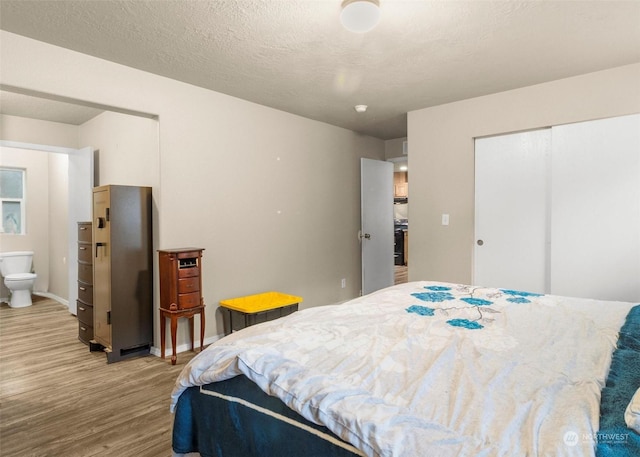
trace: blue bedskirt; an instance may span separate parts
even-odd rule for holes
[[[617,347],[612,356],[612,361],[605,387],[602,391],[601,402],[600,429],[596,437],[597,445],[596,450],[597,457],[640,457],[640,435],[627,427],[624,417],[624,412],[635,392],[640,386],[640,305],[636,305],[629,313],[623,326],[620,331]]]
[[[327,428],[311,423],[282,403],[278,398],[267,395],[245,376],[238,376],[229,380],[200,387],[190,387],[179,398],[175,413],[173,433],[173,450],[177,453],[199,452],[204,457],[354,457],[355,453],[350,451],[351,446],[333,435]]]

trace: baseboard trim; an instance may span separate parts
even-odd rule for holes
[[[62,298],[54,294],[46,292],[33,292],[33,295],[36,295],[52,299],[68,307],[69,303],[68,300]],[[204,346],[207,346],[224,337],[224,333],[204,338]],[[177,346],[176,351],[178,353],[186,352],[191,350],[191,346],[190,343],[184,343]],[[150,353],[155,356],[160,357],[161,353],[160,347],[151,346]],[[165,356],[170,355],[172,351],[172,348],[169,342],[165,350]],[[0,298],[0,301],[9,301],[7,299]],[[200,342],[197,339],[196,345]],[[197,349],[200,346],[196,346]]]
[[[205,347],[211,344],[220,339],[225,335],[220,334],[209,337],[205,337],[204,342]],[[190,343],[185,343],[177,345],[176,352],[179,353],[190,351],[191,347]],[[155,356],[160,357],[161,353],[161,348],[153,346],[150,351],[151,354]],[[172,348],[169,341],[169,343],[165,350],[165,357],[170,356],[172,352]],[[196,349],[199,348],[199,340],[196,340]]]
[[[68,307],[70,305],[69,304],[68,300],[62,298],[54,294],[46,292],[33,292],[33,296],[34,295],[40,296],[52,299]]]

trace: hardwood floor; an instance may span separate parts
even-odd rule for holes
[[[401,266],[398,265],[394,266],[394,284],[400,284],[408,282],[408,267],[406,266]]]
[[[173,417],[169,410],[169,396],[178,373],[193,356],[191,352],[181,353],[175,366],[155,356],[141,357],[107,365],[104,353],[93,353],[77,339],[77,320],[63,305],[52,300],[39,298],[31,307],[14,309],[3,303],[0,307],[0,456],[128,457],[154,457],[171,455],[171,434]]]

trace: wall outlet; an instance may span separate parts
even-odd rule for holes
[[[344,279],[341,279],[341,288],[346,288],[346,278],[342,278]]]

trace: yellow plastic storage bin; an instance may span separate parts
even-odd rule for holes
[[[303,301],[302,297],[272,291],[258,294],[224,300],[220,301],[221,308],[223,315],[224,329],[225,335],[252,325],[276,319],[292,313],[298,310],[298,305]]]

